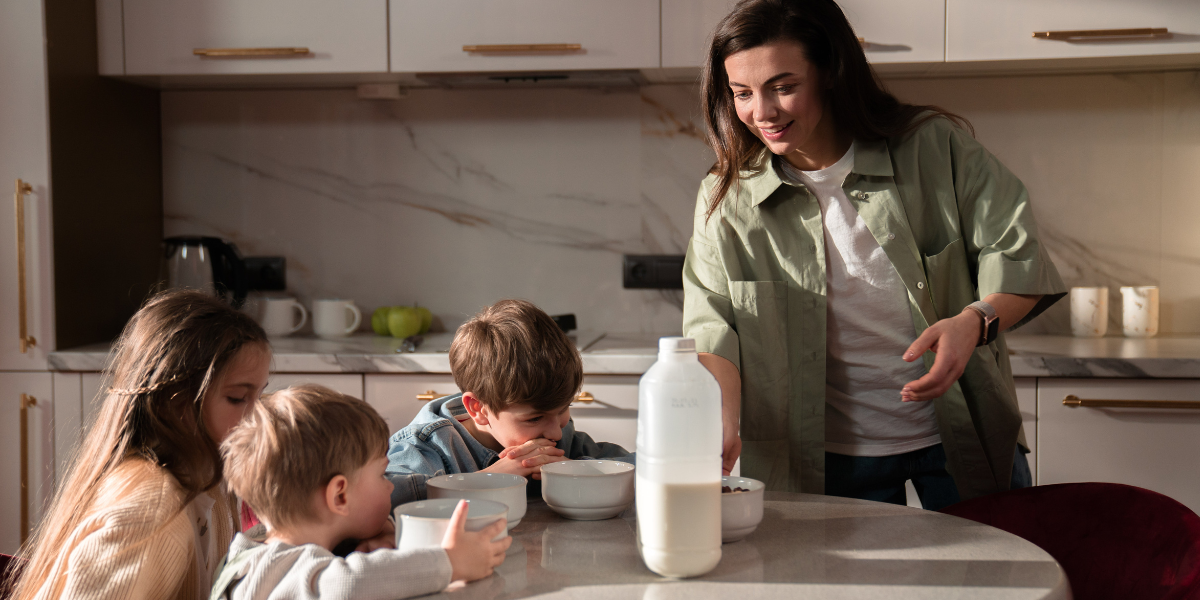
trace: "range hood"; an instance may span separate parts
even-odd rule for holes
[[[543,87],[633,87],[647,84],[647,80],[639,70],[572,70],[570,71],[515,71],[493,72],[453,72],[417,73],[415,78],[431,86],[447,88],[486,88],[505,87],[520,88]]]

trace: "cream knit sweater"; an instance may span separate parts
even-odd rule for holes
[[[62,548],[49,577],[41,586],[36,596],[37,600],[74,599],[201,599],[207,597],[215,568],[228,547],[235,532],[231,499],[221,487],[202,494],[184,507],[186,494],[168,471],[145,461],[130,459],[101,484],[93,506]]]

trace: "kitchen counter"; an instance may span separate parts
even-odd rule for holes
[[[1134,339],[1119,337],[1083,338],[1018,334],[1007,336],[1014,377],[1200,378],[1200,336],[1165,336],[1146,339]],[[397,353],[401,340],[362,332],[351,337],[330,340],[312,337],[289,337],[273,339],[275,372],[316,373],[449,373],[448,351],[452,333],[428,334],[416,352]],[[657,335],[637,334],[572,332],[581,351],[585,375],[640,374],[656,361]],[[110,345],[101,344],[50,353],[49,360],[52,369],[58,371],[101,371]]]
[[[633,506],[614,519],[587,522],[567,520],[550,511],[542,501],[532,501],[521,524],[512,530],[513,543],[494,576],[468,584],[459,584],[433,597],[465,600],[536,597],[542,600],[644,600],[740,598],[784,599],[803,598],[953,598],[1058,599],[1071,598],[1065,574],[1051,556],[1031,543],[995,528],[935,512],[888,504],[816,495],[768,492],[765,497],[763,523],[744,540],[723,545],[721,561],[711,573],[688,580],[671,580],[652,573],[643,564],[636,548],[636,518]]]

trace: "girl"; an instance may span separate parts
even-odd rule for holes
[[[263,329],[250,318],[209,295],[194,291],[175,291],[156,296],[132,317],[112,351],[108,384],[102,406],[48,512],[24,552],[30,560],[16,586],[16,599],[97,598],[207,598],[213,572],[236,531],[234,503],[222,484],[221,442],[257,399],[266,385],[271,354]]]
[[[766,481],[769,489],[821,493],[904,504],[906,479],[912,481],[926,508],[937,509],[964,498],[1031,484],[1021,440],[1021,421],[1002,331],[1025,323],[1067,291],[1038,239],[1028,195],[1022,183],[963,129],[964,120],[937,107],[906,105],[887,92],[876,78],[848,21],[833,0],[742,0],[716,28],[702,76],[702,97],[709,141],[718,158],[699,194],[693,235],[684,268],[684,335],[696,338],[702,361],[721,383],[725,412],[725,463],[728,470],[744,447],[743,474]]]

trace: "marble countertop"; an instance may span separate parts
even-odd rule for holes
[[[712,572],[697,578],[671,581],[647,570],[636,549],[636,518],[632,507],[616,518],[589,522],[567,520],[550,511],[542,501],[532,501],[521,524],[512,530],[513,544],[493,576],[468,584],[458,584],[431,599],[488,600],[534,597],[543,600],[704,600],[712,598],[815,599],[839,598],[938,599],[948,598],[1070,599],[1066,576],[1053,558],[1032,543],[997,529],[955,517],[908,507],[817,495],[770,492],[765,495],[764,520],[745,540],[723,545],[721,561]]]
[[[1200,336],[1165,336],[1147,339],[1134,339],[1119,337],[1091,338],[1017,334],[1007,336],[1014,376],[1025,377],[1192,378],[1200,378]],[[452,338],[452,333],[428,334],[416,352],[397,352],[402,342],[390,337],[361,333],[345,338],[288,337],[273,339],[274,371],[301,373],[402,373],[406,372],[449,373],[448,349]],[[657,336],[652,334],[624,333],[572,332],[581,351],[585,374],[641,374],[656,360]],[[57,371],[98,371],[103,368],[109,348],[108,343],[50,353],[50,367]]]

